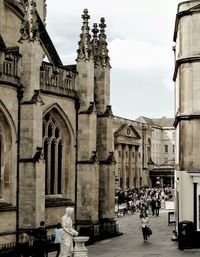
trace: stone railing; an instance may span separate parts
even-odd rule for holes
[[[43,62],[41,67],[40,74],[40,84],[41,90],[42,90],[48,93],[57,94],[75,98],[77,94],[75,87],[75,79],[76,73],[71,70],[67,67],[62,68],[54,67],[50,63],[44,62]]]
[[[16,51],[16,49],[6,49],[6,51],[0,51],[0,81],[6,81],[7,83],[16,84],[18,83],[19,79],[19,62],[20,56]]]

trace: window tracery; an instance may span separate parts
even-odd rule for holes
[[[45,167],[45,191],[46,195],[49,195],[62,194],[62,176],[63,146],[63,138],[62,131],[59,125],[53,117],[53,116],[49,114],[49,113],[45,115],[43,122],[43,147],[44,151]]]

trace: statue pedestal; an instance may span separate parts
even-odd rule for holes
[[[76,257],[88,257],[88,251],[86,247],[85,246],[85,242],[89,240],[89,237],[79,236],[78,237],[74,237],[73,239],[75,243],[74,252],[73,256]]]

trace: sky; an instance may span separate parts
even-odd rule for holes
[[[111,83],[110,102],[112,109],[114,115],[130,119],[135,119],[140,116],[152,118],[158,118],[163,116],[170,117],[174,117],[174,84],[172,80],[174,68],[174,57],[172,48],[175,44],[173,38],[175,19],[179,0],[83,0],[75,0],[71,1],[63,0],[46,0],[47,6],[47,30],[64,65],[75,64],[76,54],[81,31],[83,10],[87,7],[90,17],[89,24],[91,32],[94,23],[99,23],[102,16],[106,21],[106,33],[111,66]]]

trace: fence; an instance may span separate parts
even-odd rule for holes
[[[13,257],[17,256],[17,245],[14,241],[14,243],[1,244],[0,247],[0,257]],[[47,240],[48,248],[48,252],[51,252],[56,250],[56,248],[54,242],[54,241],[51,235],[49,236],[48,236]],[[33,240],[29,240],[30,252],[33,253],[33,244],[34,240],[32,239]]]

